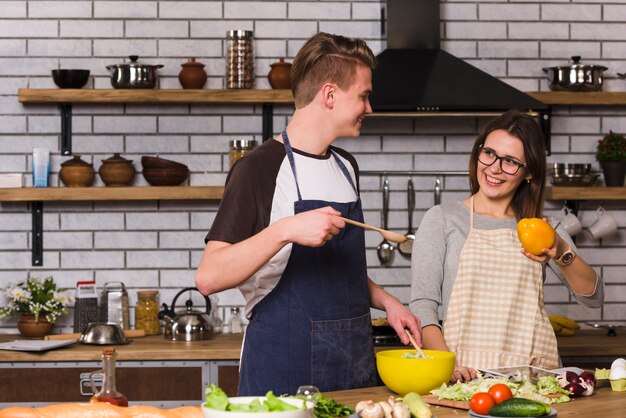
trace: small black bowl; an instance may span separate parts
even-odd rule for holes
[[[52,71],[52,76],[55,84],[60,88],[68,88],[79,89],[86,85],[88,81],[90,73],[90,70],[74,69],[57,69]]]

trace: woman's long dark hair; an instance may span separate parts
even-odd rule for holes
[[[469,164],[469,175],[470,187],[472,195],[478,192],[479,186],[477,175],[478,155],[488,136],[491,132],[498,130],[504,130],[519,139],[523,145],[526,166],[519,170],[525,170],[526,176],[531,175],[531,182],[522,181],[514,194],[511,205],[517,219],[535,217],[542,217],[543,212],[546,175],[546,163],[544,138],[541,130],[536,120],[529,115],[515,110],[509,110],[488,123],[475,142],[471,154]]]

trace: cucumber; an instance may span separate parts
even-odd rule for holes
[[[546,404],[537,401],[520,398],[511,398],[492,407],[489,412],[490,415],[500,417],[536,417],[549,414],[551,410],[550,406]]]

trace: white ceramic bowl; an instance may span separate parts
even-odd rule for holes
[[[307,408],[290,411],[266,412],[239,412],[223,411],[207,408],[202,403],[202,410],[204,418],[312,418],[314,403],[310,402],[307,402]],[[268,399],[264,396],[249,396],[247,397],[230,397],[229,402],[233,404],[242,404],[249,403],[258,398],[262,402]],[[304,401],[296,398],[279,398],[282,400],[299,408],[301,407]]]

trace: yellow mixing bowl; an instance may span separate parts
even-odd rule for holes
[[[402,358],[405,353],[414,355],[417,350],[403,349],[381,351],[376,353],[377,367],[378,372],[383,382],[388,388],[402,396],[410,392],[416,392],[422,395],[426,395],[433,389],[438,387],[443,383],[449,381],[454,371],[455,363],[455,353],[433,350],[422,350],[429,358]]]

